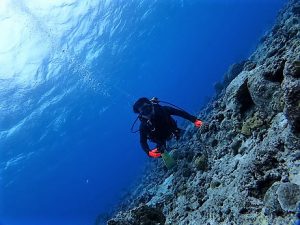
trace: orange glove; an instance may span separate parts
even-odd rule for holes
[[[150,157],[157,158],[161,156],[161,154],[156,147],[155,149],[154,149],[150,151],[149,150],[149,155]]]
[[[201,125],[202,127],[203,122],[201,120],[197,119],[196,120],[194,123],[194,124],[198,129]]]

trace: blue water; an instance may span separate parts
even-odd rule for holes
[[[92,225],[98,213],[111,211],[114,205],[140,174],[145,163],[149,160],[139,146],[138,135],[130,134],[130,127],[136,116],[132,113],[132,103],[141,96],[156,96],[163,100],[171,102],[184,108],[193,114],[197,113],[206,97],[214,94],[213,83],[222,79],[223,75],[231,64],[247,58],[256,47],[260,38],[274,24],[277,13],[286,1],[282,0],[182,0],[175,1],[141,0],[90,0],[24,1],[2,0],[0,4],[0,183],[0,225]]]

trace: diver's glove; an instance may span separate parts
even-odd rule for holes
[[[194,123],[194,124],[198,129],[201,125],[202,127],[203,122],[201,120],[197,119],[196,120]]]
[[[157,158],[161,156],[161,154],[156,147],[155,149],[154,149],[150,151],[149,151],[148,155],[153,158]]]

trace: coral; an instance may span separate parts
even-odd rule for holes
[[[264,123],[264,121],[259,117],[259,113],[255,113],[253,117],[251,117],[244,122],[242,126],[241,133],[247,136],[250,136],[256,128],[261,127]]]
[[[197,170],[204,171],[206,170],[208,165],[207,162],[208,159],[207,158],[205,155],[200,155],[202,156],[197,157],[194,162],[197,169]]]

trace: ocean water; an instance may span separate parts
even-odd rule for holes
[[[208,97],[214,94],[213,84],[221,79],[230,65],[247,58],[255,48],[263,35],[274,23],[278,12],[287,1],[284,0],[54,0],[0,0],[0,186],[0,225],[92,225],[100,212],[110,212],[140,174],[146,162],[150,160],[140,148],[138,134],[130,134],[130,128],[136,116],[132,113],[132,103],[141,96],[151,97],[155,96],[184,108],[192,114],[197,114]]]

